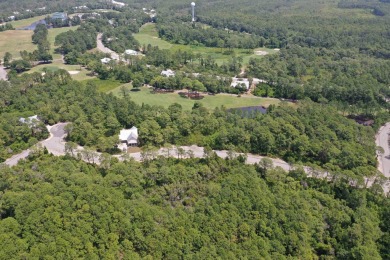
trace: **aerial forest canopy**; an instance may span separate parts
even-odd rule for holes
[[[384,107],[388,109],[390,75],[390,36],[388,29],[390,18],[390,4],[385,1],[328,1],[324,2],[312,1],[248,1],[198,1],[196,5],[196,23],[191,28],[190,23],[189,6],[182,1],[157,1],[153,2],[159,9],[161,15],[156,18],[160,37],[176,43],[202,45],[211,47],[234,48],[248,48],[263,47],[283,49],[279,55],[271,55],[262,59],[251,59],[248,72],[250,76],[267,80],[269,90],[265,96],[298,99],[308,97],[316,101],[320,100],[333,101],[340,107],[354,106],[356,113],[375,114]]]
[[[140,127],[141,145],[161,146],[165,143],[182,145],[193,144],[210,147],[214,149],[225,149],[280,157],[292,163],[311,163],[325,167],[329,170],[344,171],[359,177],[376,175],[375,146],[373,142],[374,132],[370,127],[361,126],[339,114],[335,109],[315,104],[310,101],[303,101],[297,111],[286,104],[279,107],[270,107],[267,114],[254,114],[251,118],[227,111],[223,108],[211,112],[199,105],[194,107],[191,113],[182,110],[181,106],[173,104],[167,109],[159,106],[138,106],[128,98],[119,98],[98,92],[93,84],[83,85],[70,79],[66,71],[57,71],[41,77],[38,72],[24,78],[32,84],[29,88],[24,87],[25,82],[18,80],[13,82],[13,88],[9,88],[8,84],[0,85],[4,97],[0,100],[4,105],[1,110],[2,114],[28,112],[40,115],[43,121],[50,124],[58,122],[72,122],[72,130],[68,134],[68,139],[84,146],[94,147],[101,151],[109,151],[116,143],[117,134],[121,127],[129,127],[136,125]],[[10,139],[4,147],[3,160],[7,157],[7,146],[13,147],[20,139]]]
[[[161,158],[144,164],[130,161],[122,163],[113,161],[104,169],[67,157],[62,158],[39,154],[11,169],[3,168],[0,177],[2,195],[0,199],[0,258],[42,258],[51,257],[64,259],[87,258],[96,259],[187,258],[253,258],[286,259],[291,258],[380,259],[389,257],[390,201],[370,190],[352,188],[346,180],[337,179],[331,184],[319,179],[307,178],[301,169],[286,174],[282,169],[243,165],[238,159],[226,160],[211,156],[205,159],[194,159],[182,160]]]
[[[119,9],[109,0],[4,1],[0,2],[0,19],[5,20],[14,12],[21,12],[17,19],[59,11],[74,12],[74,6],[87,5],[90,11],[73,30],[61,29],[54,39],[45,25],[38,25],[30,37],[36,51],[20,51],[21,59],[14,59],[8,51],[3,63],[9,70],[7,81],[0,80],[0,259],[306,259],[390,259],[390,199],[384,193],[386,177],[377,169],[382,149],[374,143],[376,131],[389,120],[390,80],[390,4],[388,0],[293,0],[236,0],[216,1],[201,0],[196,2],[195,23],[191,20],[190,3],[183,0],[122,0],[127,6]],[[145,89],[144,83],[163,92],[179,91],[218,93],[242,93],[230,85],[234,74],[260,82],[253,90],[254,95],[279,98],[277,105],[270,105],[265,113],[245,112],[220,106],[210,110],[199,102],[193,102],[187,110],[178,103],[148,105],[136,100],[131,95]],[[55,156],[38,144],[49,136],[46,126],[67,121],[64,156]],[[118,132],[134,126],[138,128],[139,161],[118,149]],[[53,59],[50,50],[62,57],[58,69],[24,73],[23,62],[48,62]],[[153,37],[170,47],[164,48],[143,43],[136,35],[147,22],[154,31]],[[110,54],[96,51],[100,33],[103,45],[121,54],[130,49],[138,53],[104,63]],[[81,152],[75,156],[68,148],[82,146],[85,151],[100,155],[98,163],[82,161]],[[92,80],[76,81],[64,67],[88,70]],[[226,59],[219,63],[211,55],[203,56],[190,49],[218,49]],[[179,153],[180,147],[195,145],[205,148],[203,157]],[[4,161],[26,149],[28,156],[11,168]],[[101,91],[96,82],[104,84],[110,81],[126,84],[111,92]],[[360,117],[374,119],[372,126],[361,125],[351,118]],[[256,58],[254,48],[266,47],[272,54]],[[263,158],[256,164],[249,164],[247,153]],[[274,165],[278,158],[284,160],[290,171]],[[152,18],[141,9],[156,9],[157,16]],[[175,70],[175,76],[163,77],[161,70]],[[168,155],[154,155],[160,146],[168,150]],[[213,150],[226,150],[226,158],[219,158]],[[24,119],[39,114],[39,120],[27,123]],[[169,150],[177,149],[177,157],[169,157]],[[0,30],[14,29],[9,25],[3,25]],[[237,54],[247,52],[246,60]],[[95,9],[105,9],[97,15]],[[161,94],[161,99],[168,99],[166,94]]]

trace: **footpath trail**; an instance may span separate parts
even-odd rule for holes
[[[65,146],[66,142],[64,140],[66,133],[64,129],[67,123],[59,123],[52,126],[47,126],[50,133],[50,137],[40,142],[41,145],[47,148],[48,152],[58,156],[65,155]],[[169,152],[169,157],[188,158],[188,154],[191,153],[194,158],[204,158],[204,148],[194,145],[190,146],[172,147]],[[246,164],[252,164],[259,163],[263,158],[267,158],[271,160],[274,167],[280,167],[286,171],[292,170],[292,166],[288,163],[280,159],[267,157],[251,154],[245,154],[247,157]],[[16,165],[19,160],[28,157],[31,150],[28,149],[18,154],[13,156],[5,161],[4,164],[11,166]],[[378,133],[376,142],[377,141],[379,145],[387,144],[387,134],[390,130],[390,121]],[[383,158],[378,158],[380,163],[379,168],[389,169],[390,165],[390,158],[385,158],[385,155],[389,155],[390,151],[388,145],[382,148],[386,149]],[[328,172],[320,172],[313,176],[313,170],[309,167],[305,166],[303,168],[306,173],[309,176],[320,178],[328,178]],[[93,161],[94,163],[99,164],[99,159],[101,154],[97,152],[93,152],[93,158],[91,159],[82,158],[84,161],[89,162]],[[230,152],[225,150],[213,150],[219,157],[224,158],[228,157]],[[137,161],[142,161],[142,157],[141,152],[127,154]],[[160,155],[167,156],[168,154],[167,148],[161,148],[153,153],[156,155]],[[389,192],[390,182],[386,181],[382,187],[386,195]],[[373,180],[369,179],[366,179],[368,187],[373,184]],[[83,151],[83,147],[79,146],[75,152],[75,153]],[[119,160],[123,159],[122,155],[115,155]],[[388,170],[384,175],[389,178],[390,173]],[[182,152],[177,151],[181,148],[186,156],[182,156]],[[241,153],[234,153],[235,155],[239,155]],[[382,169],[381,173],[385,173]]]

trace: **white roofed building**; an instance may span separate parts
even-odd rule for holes
[[[232,78],[231,88],[232,87],[237,87],[239,85],[245,85],[246,90],[249,90],[250,86],[249,81],[247,78]]]
[[[129,49],[124,51],[126,52],[123,54],[130,55],[138,55],[138,52],[134,50]]]
[[[101,62],[104,64],[108,64],[111,60],[111,59],[106,57],[106,58],[101,59]]]
[[[24,117],[19,118],[19,122],[24,124],[28,124],[30,128],[33,127],[35,127],[40,120],[38,116],[36,115],[32,116],[31,116],[27,118],[22,118]]]
[[[163,70],[161,73],[161,75],[168,77],[173,77],[175,76],[175,72],[169,69],[167,70]]]
[[[138,144],[138,129],[134,126],[130,129],[122,129],[120,132],[119,137],[121,144],[117,147],[122,150],[127,150],[127,147],[130,146],[137,146]]]

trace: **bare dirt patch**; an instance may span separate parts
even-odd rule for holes
[[[128,147],[127,152],[128,153],[138,153],[142,151],[141,148],[137,147]]]
[[[259,55],[263,56],[269,54],[267,51],[255,51],[255,53],[254,51],[255,55]]]

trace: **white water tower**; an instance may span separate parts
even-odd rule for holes
[[[192,22],[195,22],[195,2],[191,2],[192,14]]]

